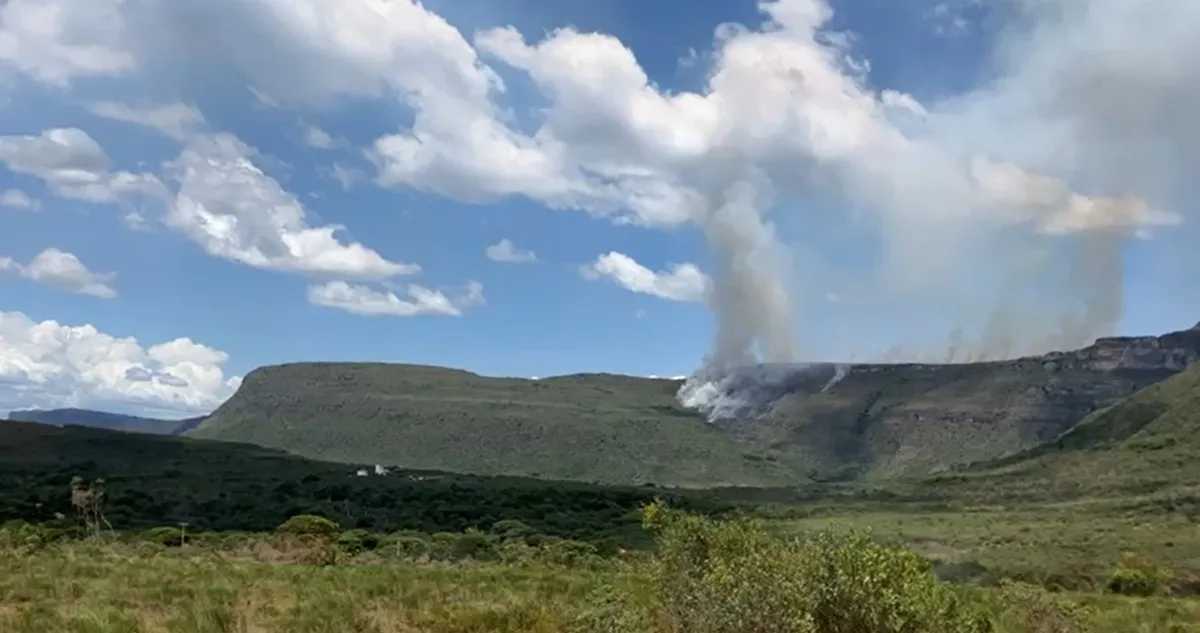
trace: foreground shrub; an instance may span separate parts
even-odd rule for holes
[[[338,548],[335,538],[341,528],[337,523],[323,517],[312,515],[297,515],[287,520],[277,528],[277,532],[287,537],[295,538],[302,548],[297,558],[300,563],[323,566],[335,564],[338,558]]]
[[[336,541],[339,548],[343,551],[352,556],[367,551],[374,550],[379,546],[380,538],[376,535],[364,529],[354,529],[343,532]]]
[[[652,566],[652,580],[662,608],[676,630],[694,633],[723,633],[748,632],[807,633],[815,631],[810,600],[810,589],[803,574],[804,562],[798,549],[775,540],[753,523],[746,521],[714,523],[699,517],[676,515],[658,506],[647,507],[646,528],[657,531],[659,549]]]
[[[71,530],[45,525],[32,524],[22,520],[8,521],[0,526],[0,547],[11,548],[41,548],[55,542],[78,536]]]
[[[388,555],[405,560],[417,560],[429,557],[432,551],[432,546],[429,540],[419,535],[399,533],[390,535],[381,540],[377,550]]]
[[[653,610],[646,605],[635,601],[634,596],[609,586],[601,586],[590,593],[583,602],[586,606],[581,610],[569,626],[567,633],[630,633],[656,630]]]
[[[475,528],[470,528],[463,533],[454,535],[449,544],[449,555],[452,560],[461,560],[465,559],[487,561],[496,560],[496,547],[498,539]]]
[[[600,558],[598,550],[593,544],[572,540],[562,540],[535,549],[537,553],[536,559],[540,562],[567,567],[579,568],[591,566],[597,563]]]
[[[676,513],[659,504],[651,504],[644,512],[644,526],[658,536],[658,551],[653,564],[652,577],[662,609],[676,630],[694,633],[981,633],[992,630],[985,617],[967,608],[947,586],[938,583],[927,562],[912,552],[876,544],[861,534],[840,538],[827,533],[805,541],[779,539],[769,534],[758,521],[739,519],[722,522]]]
[[[140,540],[154,543],[168,547],[178,547],[184,545],[184,533],[181,528],[175,527],[162,526],[149,529],[141,533]]]
[[[1107,587],[1110,592],[1123,595],[1147,597],[1166,593],[1172,575],[1166,570],[1148,561],[1139,558],[1131,554],[1126,554],[1112,571],[1107,582]]]
[[[1058,595],[1046,591],[1039,586],[1023,583],[1003,582],[999,594],[999,619],[1005,626],[1003,630],[1018,630],[1030,633],[1085,633],[1089,630],[1087,624],[1087,612],[1078,605]]]

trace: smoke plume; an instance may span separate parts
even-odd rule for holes
[[[794,318],[784,250],[777,241],[767,214],[805,213],[804,209],[772,204],[777,193],[838,199],[867,228],[882,254],[865,291],[894,305],[922,306],[933,316],[928,327],[944,327],[936,345],[900,342],[879,360],[953,362],[999,359],[1083,346],[1114,331],[1124,314],[1124,252],[1132,243],[1188,219],[1188,179],[1200,165],[1200,64],[1200,3],[1183,0],[1010,0],[997,6],[1011,15],[994,41],[988,77],[972,90],[921,103],[907,94],[869,89],[864,77],[869,60],[855,60],[847,47],[850,39],[827,31],[832,11],[824,0],[781,0],[759,4],[770,20],[759,30],[731,26],[721,31],[706,98],[719,100],[731,122],[709,160],[696,222],[705,232],[717,265],[710,301],[719,328],[710,356],[680,391],[680,402],[709,411],[717,410],[731,373],[754,362],[793,363],[807,357],[795,335],[804,326]],[[735,92],[756,105],[752,115],[735,109]]]

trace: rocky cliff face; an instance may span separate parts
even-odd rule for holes
[[[1100,371],[1110,371],[1120,369],[1163,369],[1178,372],[1200,361],[1200,323],[1193,328],[1160,336],[1120,337],[1101,338],[1087,348],[1070,352],[1049,354],[1044,357],[1047,362],[1070,363]]]
[[[1008,361],[952,365],[906,364],[855,365],[826,391],[808,391],[779,396],[765,416],[745,416],[726,425],[736,436],[779,461],[823,478],[919,476],[955,465],[1004,456],[1056,438],[1088,414],[1200,362],[1200,327],[1161,336],[1105,338],[1086,348]]]

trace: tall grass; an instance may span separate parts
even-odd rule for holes
[[[860,534],[827,532],[789,539],[777,538],[750,519],[720,522],[678,513],[657,505],[648,507],[645,520],[658,539],[653,554],[604,560],[587,551],[544,553],[545,547],[460,535],[476,543],[491,542],[495,549],[483,558],[434,556],[381,542],[376,548],[350,552],[340,544],[333,560],[307,564],[304,548],[318,546],[317,541],[261,536],[199,540],[182,548],[143,542],[67,541],[35,544],[7,542],[0,555],[0,631],[11,633],[950,633],[1172,633],[1197,629],[1200,613],[1196,602],[1162,597],[1138,598],[1092,595],[1065,596],[1024,584],[988,589],[949,586],[936,581],[925,560],[902,548],[882,545]]]

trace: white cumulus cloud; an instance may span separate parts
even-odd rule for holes
[[[21,264],[8,257],[0,257],[0,272],[14,273],[24,278],[58,288],[71,293],[91,296],[106,299],[115,299],[118,293],[113,285],[116,273],[98,273],[90,270],[73,254],[54,248],[47,248],[37,255],[28,264]]]
[[[428,315],[461,316],[465,309],[481,305],[485,302],[482,283],[472,282],[460,293],[451,297],[438,290],[434,290],[415,284],[409,284],[400,296],[388,288],[375,288],[365,285],[348,283],[344,281],[332,281],[313,285],[308,288],[308,300],[315,305],[337,309],[363,316],[383,316],[406,317]]]
[[[76,128],[52,128],[35,135],[16,135],[0,136],[0,161],[13,171],[38,177],[44,180],[54,194],[61,197],[100,203],[111,202],[138,195],[164,199],[168,193],[161,182],[154,174],[123,171],[111,172],[109,158],[101,146],[83,130]]]
[[[537,261],[537,257],[535,251],[518,248],[512,241],[507,238],[503,238],[498,242],[485,248],[485,253],[489,259],[499,262],[512,263],[524,263]]]
[[[228,354],[183,337],[146,347],[132,337],[116,337],[99,331],[91,325],[70,326],[51,320],[36,322],[21,312],[0,312],[0,411],[29,407],[77,407],[126,410],[138,413],[179,417],[211,411],[233,393],[240,383],[240,377],[227,377],[223,370]]]
[[[56,86],[66,86],[71,79],[79,77],[115,76],[129,73],[137,66],[135,57],[124,48],[126,32],[124,16],[119,13],[120,4],[109,0],[9,0],[0,7],[0,59],[39,81]]]
[[[689,302],[697,302],[705,299],[709,283],[708,277],[693,264],[689,263],[674,264],[664,270],[654,271],[642,265],[627,255],[613,251],[599,256],[595,261],[581,269],[581,274],[588,279],[607,279],[630,291],[674,301]]]
[[[168,168],[180,188],[167,214],[166,223],[202,246],[209,254],[263,269],[323,276],[363,279],[378,279],[421,272],[417,264],[393,262],[360,243],[343,240],[337,234],[344,228],[336,225],[311,226],[305,209],[297,198],[253,163],[254,151],[232,135],[219,134],[192,139]]]

